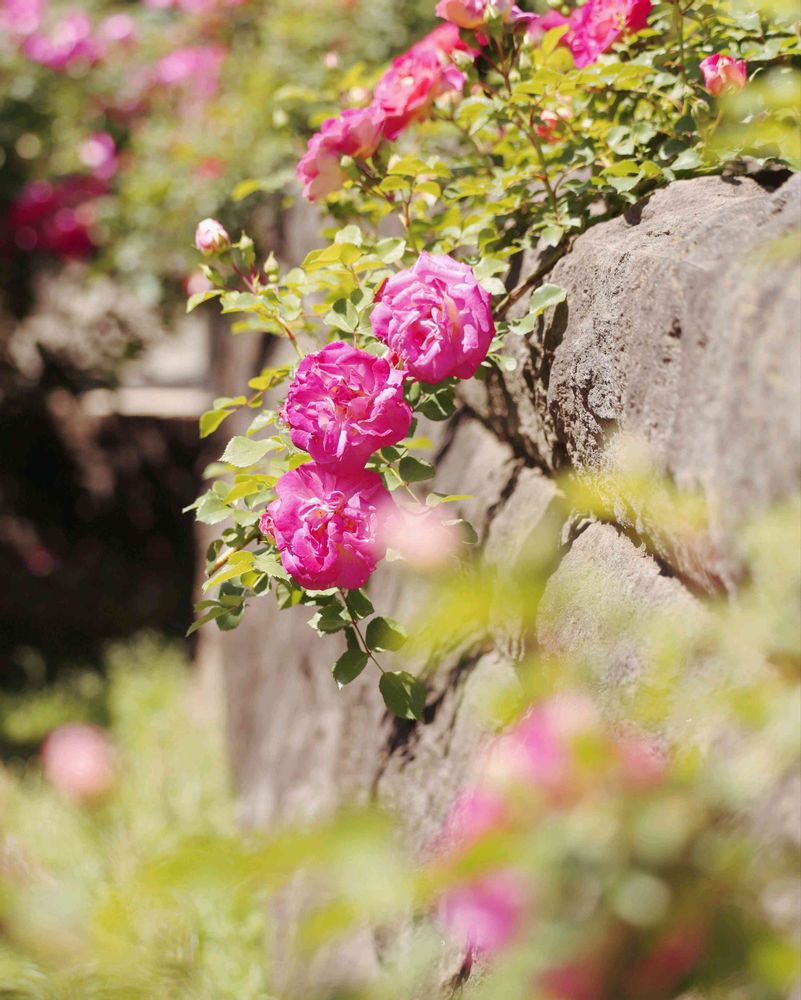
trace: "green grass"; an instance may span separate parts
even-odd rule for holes
[[[236,833],[233,801],[228,782],[222,727],[192,711],[189,670],[181,651],[149,637],[110,650],[104,677],[81,673],[43,693],[3,699],[0,740],[27,753],[52,727],[64,721],[108,721],[110,734],[119,754],[119,781],[109,801],[92,808],[75,804],[44,781],[37,757],[12,759],[0,772],[0,996],[7,1000],[162,1000],[259,1000],[268,996],[266,984],[264,904],[248,884],[239,886],[221,876],[219,862],[205,871],[202,852],[186,854],[186,844],[209,842],[219,845]],[[191,860],[178,880],[163,859],[174,851]]]

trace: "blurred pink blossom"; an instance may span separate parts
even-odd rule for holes
[[[0,31],[5,32],[17,38],[23,38],[33,34],[39,30],[45,9],[45,0],[3,0],[0,4]]]
[[[109,180],[117,171],[118,165],[116,145],[111,135],[106,132],[98,132],[93,134],[79,144],[78,151],[79,158],[85,166],[89,168],[93,176],[103,180]]]
[[[59,20],[48,34],[32,34],[26,40],[22,50],[28,58],[57,72],[65,71],[76,63],[94,64],[99,61],[102,55],[102,47],[93,35],[92,25],[87,15],[81,12],[75,12]]]
[[[189,297],[196,294],[200,294],[213,288],[213,284],[203,273],[198,271],[191,274],[186,277],[183,283],[183,289],[186,296]]]
[[[202,45],[176,49],[158,61],[155,70],[156,82],[166,87],[183,89],[191,96],[201,100],[209,99],[217,93],[221,68],[226,56],[226,48],[220,45]]]
[[[386,522],[384,539],[387,547],[395,551],[414,568],[425,570],[434,569],[448,563],[458,551],[462,541],[456,526],[447,524],[439,512],[418,504],[413,507],[408,505],[398,506],[397,513]]]
[[[97,30],[97,37],[104,43],[111,45],[128,45],[134,42],[136,38],[136,28],[134,20],[128,13],[117,13],[104,18],[99,24]]]
[[[451,889],[441,898],[439,906],[439,919],[451,939],[471,954],[493,954],[503,949],[513,940],[522,925],[526,899],[521,877],[512,870],[500,870],[481,876],[474,880]]]
[[[81,802],[89,802],[101,799],[111,791],[115,783],[116,771],[114,751],[106,734],[98,727],[81,724],[66,724],[52,731],[46,739],[42,749],[42,763],[44,774],[53,786],[66,795]]]
[[[90,176],[74,176],[56,182],[38,181],[29,182],[11,203],[3,223],[5,238],[3,242],[25,252],[47,253],[66,258],[83,258],[91,255],[96,246],[92,231],[95,214],[93,201],[107,192],[107,184],[98,178]]]

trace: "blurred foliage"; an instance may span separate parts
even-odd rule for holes
[[[6,765],[0,801],[0,993],[11,998],[273,998],[380,1000],[462,996],[485,1000],[669,1000],[679,996],[781,1000],[798,977],[796,890],[800,847],[790,818],[797,789],[801,700],[801,503],[795,500],[754,521],[741,537],[745,583],[736,601],[693,602],[695,611],[631,615],[620,595],[583,572],[579,581],[561,572],[545,586],[561,536],[561,516],[547,521],[502,571],[495,565],[421,579],[419,632],[445,646],[483,643],[482,633],[533,629],[533,609],[547,600],[549,620],[559,622],[562,609],[580,601],[597,641],[525,659],[515,681],[474,700],[475,722],[498,734],[474,761],[467,789],[423,862],[406,854],[397,833],[404,820],[367,807],[284,830],[237,834],[224,770],[221,728],[191,714],[187,670],[175,651],[149,638],[111,651],[106,689],[76,681],[53,693],[49,707],[17,704],[6,716],[5,735],[42,733],[62,713],[72,720],[107,721],[118,763],[116,786],[103,800],[82,803],[44,780],[35,762]],[[621,653],[641,671],[613,721],[601,718],[587,696]],[[396,940],[376,974],[367,979],[330,958],[364,946],[367,928]],[[275,986],[270,943],[283,982],[289,969],[308,970],[300,993]],[[305,901],[291,921],[281,897],[288,887]],[[414,657],[408,646],[400,655],[411,669]]]
[[[302,18],[289,0],[259,0],[231,7],[215,3],[163,8],[98,2],[82,5],[97,33],[110,15],[123,15],[132,21],[132,40],[109,46],[95,64],[77,58],[61,71],[34,62],[6,27],[0,44],[0,214],[32,179],[57,184],[64,178],[88,174],[81,144],[96,133],[109,133],[117,145],[117,170],[89,212],[92,239],[101,249],[100,266],[111,269],[146,302],[155,303],[176,290],[190,269],[192,232],[198,217],[219,211],[240,182],[255,175],[271,178],[270,188],[280,191],[301,148],[274,99],[280,87],[319,89],[356,59],[379,62],[407,43],[432,14],[427,0],[399,4],[386,0],[312,0],[304,5]],[[195,49],[209,50],[216,47],[224,54],[218,88],[209,69],[198,69],[174,85],[164,82],[160,60]],[[46,9],[43,31],[74,10],[74,5],[56,0]],[[249,204],[233,201],[222,214],[232,227],[244,222]],[[6,253],[14,247],[14,232],[5,234]],[[19,272],[19,259],[8,275]]]
[[[6,741],[45,736],[46,729],[63,720],[108,722],[118,758],[119,779],[110,800],[84,807],[47,783],[34,763],[9,762],[0,778],[0,995],[11,998],[210,998],[265,998],[264,911],[252,886],[222,883],[218,875],[195,869],[192,884],[180,884],[160,875],[159,861],[166,853],[212,837],[219,846],[236,831],[228,782],[222,729],[216,722],[191,715],[188,667],[180,651],[149,637],[109,651],[106,682],[89,675],[60,683],[39,699],[5,699],[2,728]]]

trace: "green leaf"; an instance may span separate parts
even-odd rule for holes
[[[553,284],[545,283],[537,288],[532,294],[529,301],[529,316],[537,317],[543,313],[546,309],[554,306],[566,300],[567,294],[565,290],[561,287]]]
[[[407,456],[400,460],[399,469],[399,474],[404,482],[409,483],[424,481],[432,478],[435,474],[435,470],[432,464],[428,462],[412,456]]]
[[[386,706],[392,713],[401,718],[422,721],[425,706],[426,690],[424,685],[409,673],[402,671],[400,672],[386,672],[382,674],[379,684],[379,688]]]
[[[338,604],[328,605],[320,609],[309,622],[308,625],[320,634],[331,634],[339,631],[346,627],[351,623],[348,615],[346,618],[347,612]]]
[[[233,410],[220,409],[205,412],[199,419],[199,431],[201,439],[206,438],[216,431]]]
[[[248,386],[258,391],[266,391],[282,383],[292,371],[292,366],[288,365],[264,368],[259,375],[253,378],[248,381]]]
[[[231,515],[232,510],[222,502],[213,493],[208,493],[202,499],[197,508],[196,519],[203,524],[214,525],[221,522]]]
[[[368,654],[360,650],[348,649],[336,662],[333,668],[333,676],[340,689],[359,676],[364,669],[368,661]]]
[[[360,590],[351,590],[346,593],[346,603],[349,610],[354,619],[363,619],[368,617],[374,613],[374,608],[372,603],[366,594]]]
[[[407,641],[408,635],[404,627],[394,619],[381,617],[376,617],[369,622],[366,632],[367,645],[373,650],[398,651]]]
[[[270,439],[264,440],[255,440],[241,436],[237,436],[230,441],[220,460],[240,468],[246,468],[253,465],[266,455],[269,451],[277,450],[283,447],[278,443]]]
[[[189,628],[186,633],[187,638],[196,632],[204,625],[212,621],[229,612],[229,608],[216,604],[203,616],[195,620]]]
[[[187,302],[186,309],[187,314],[192,312],[197,306],[203,303],[223,294],[223,289],[211,289],[203,292],[196,293],[190,296]]]
[[[541,46],[542,53],[546,57],[552,53],[555,49],[564,35],[570,30],[570,25],[564,24],[553,28],[547,31],[542,39]]]

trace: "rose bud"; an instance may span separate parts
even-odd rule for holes
[[[206,256],[210,256],[230,247],[231,243],[230,236],[222,225],[216,219],[206,218],[198,224],[195,234],[195,247]]]
[[[716,97],[734,93],[742,89],[747,81],[747,63],[742,60],[736,60],[730,56],[719,54],[715,54],[706,58],[699,65],[704,79],[704,84],[709,92]]]

